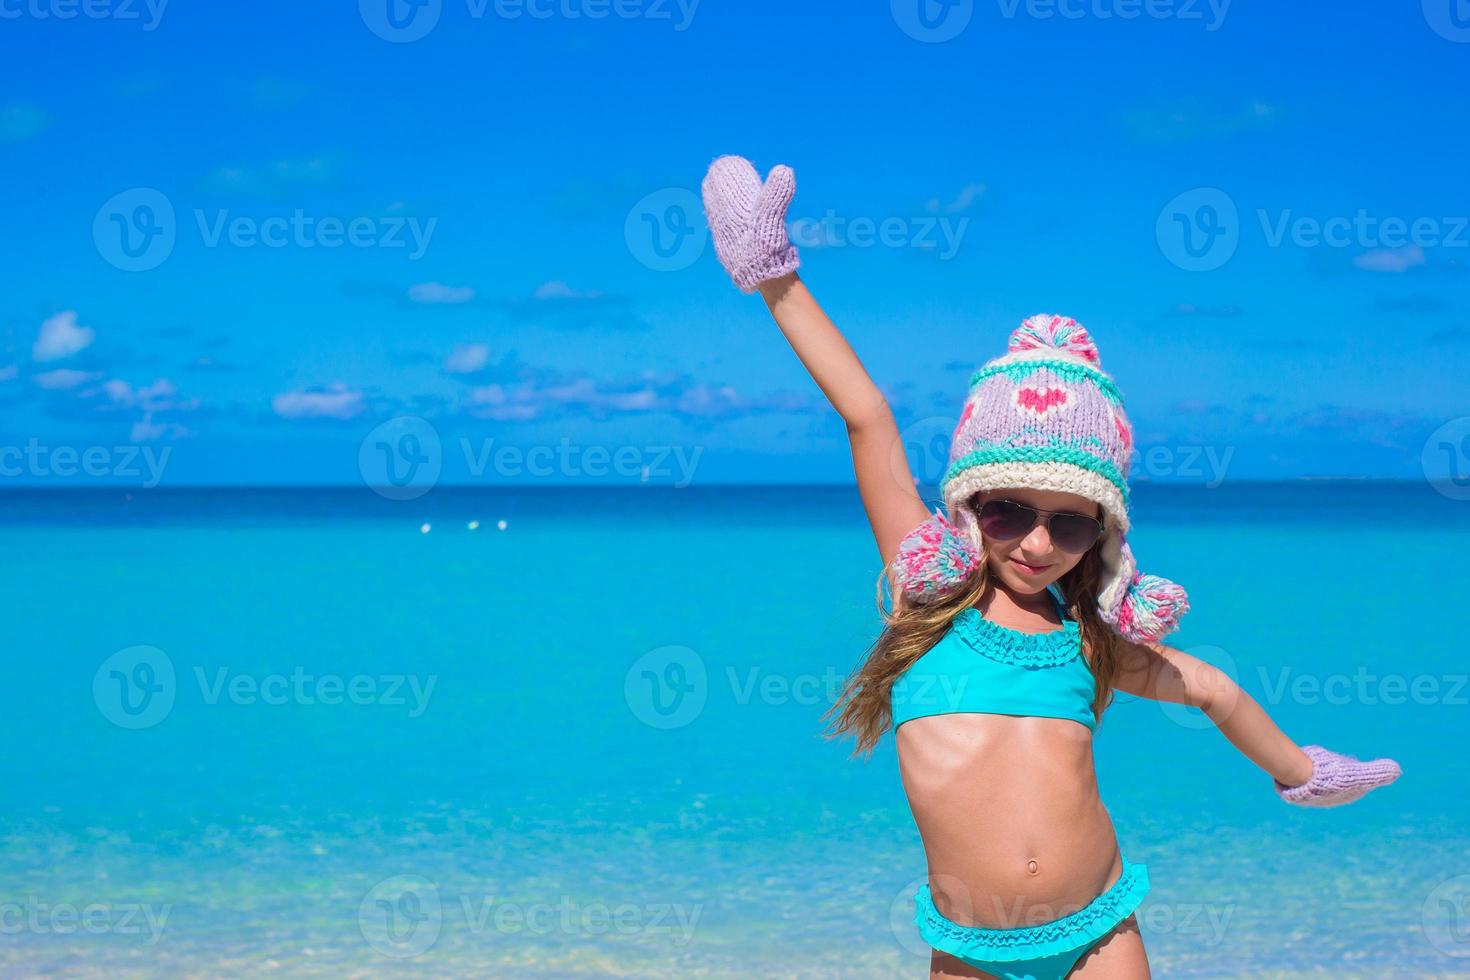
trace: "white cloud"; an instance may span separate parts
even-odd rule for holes
[[[413,302],[423,304],[460,304],[470,302],[475,298],[476,292],[473,287],[452,287],[436,282],[413,285],[408,292],[408,298]]]
[[[0,367],[0,382],[10,381],[15,379],[18,375],[18,367],[15,365],[9,365],[4,367]]]
[[[1423,249],[1418,245],[1395,249],[1380,249],[1367,252],[1354,258],[1355,266],[1366,271],[1400,273],[1404,272],[1413,267],[1425,264],[1426,258]]]
[[[189,430],[178,424],[169,422],[153,423],[151,414],[145,414],[144,418],[134,424],[131,430],[131,441],[135,443],[152,441],[168,437],[176,438],[188,436],[192,434]]]
[[[92,343],[95,333],[91,328],[79,326],[75,311],[63,311],[43,322],[32,350],[33,359],[41,363],[69,357],[84,349]]]
[[[451,374],[467,374],[477,372],[485,367],[489,359],[489,350],[488,345],[480,343],[458,345],[445,361],[444,366],[445,371]]]
[[[123,406],[139,405],[147,411],[164,410],[189,410],[197,406],[197,402],[178,403],[172,400],[177,393],[177,388],[170,380],[159,378],[150,385],[134,390],[128,382],[118,379],[110,379],[102,383],[100,388],[114,403]]]
[[[603,292],[595,290],[574,290],[567,283],[560,281],[550,281],[539,286],[533,294],[535,299],[543,301],[564,300],[590,300],[602,298]]]
[[[47,390],[65,390],[72,389],[101,377],[101,373],[81,371],[72,369],[58,369],[47,372],[39,373],[33,376],[34,382],[40,387]]]
[[[365,411],[364,397],[360,391],[352,390],[341,384],[335,384],[326,389],[314,389],[298,390],[277,394],[272,401],[272,408],[279,417],[292,419],[319,418],[351,419]]]
[[[117,379],[110,379],[102,384],[102,389],[113,402],[122,405],[132,405],[134,398],[134,394],[131,387],[127,382]]]

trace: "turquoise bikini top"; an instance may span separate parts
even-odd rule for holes
[[[891,691],[893,729],[917,717],[955,713],[984,713],[1073,719],[1095,732],[1097,723],[1091,707],[1097,684],[1082,651],[1079,625],[1067,616],[1060,594],[1049,588],[1062,616],[1062,629],[1039,634],[1023,633],[988,621],[972,606],[955,617],[945,635],[896,680]]]

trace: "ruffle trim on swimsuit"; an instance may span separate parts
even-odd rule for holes
[[[1075,913],[1037,926],[1006,929],[961,926],[944,917],[933,904],[928,883],[921,885],[915,896],[917,910],[915,922],[924,941],[934,948],[955,956],[1000,962],[1046,957],[1074,949],[1103,937],[1138,907],[1150,888],[1146,865],[1125,863],[1121,876],[1107,891]]]
[[[969,607],[957,615],[952,622],[953,631],[976,651],[996,661],[1019,664],[1030,667],[1052,667],[1067,663],[1079,655],[1081,648],[1079,628],[1075,620],[1064,619],[1062,629],[1038,634],[1023,633],[989,621],[975,607]]]

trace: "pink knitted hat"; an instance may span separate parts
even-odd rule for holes
[[[940,511],[904,539],[895,562],[896,577],[906,597],[920,603],[948,593],[963,583],[982,561],[981,532],[967,502],[980,491],[1018,487],[1073,493],[1097,502],[1103,511],[1102,557],[1105,577],[1097,600],[1102,617],[1123,637],[1138,642],[1155,641],[1173,631],[1188,608],[1187,593],[1173,582],[1138,572],[1126,535],[1130,529],[1128,473],[1133,440],[1120,391],[1101,367],[1098,351],[1084,327],[1068,317],[1041,315],[1029,317],[1011,334],[1007,354],[986,363],[972,377],[970,391],[952,442],[941,490],[948,517]]]

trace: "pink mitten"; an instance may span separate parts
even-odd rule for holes
[[[1314,766],[1310,779],[1301,785],[1289,787],[1273,779],[1275,791],[1284,801],[1302,806],[1327,807],[1342,805],[1357,800],[1373,789],[1394,782],[1402,772],[1399,764],[1392,759],[1382,758],[1366,762],[1331,751],[1319,745],[1306,745],[1301,748],[1312,759]]]
[[[786,212],[795,192],[795,179],[791,168],[783,165],[774,167],[763,184],[752,163],[742,157],[727,155],[718,158],[712,163],[702,184],[703,203],[718,258],[737,286],[744,292],[752,292],[760,282],[786,275],[800,266],[797,250],[790,242],[786,227]]]

